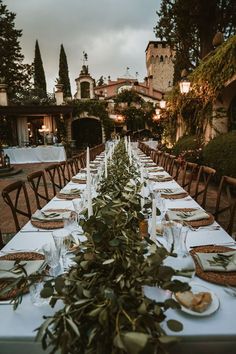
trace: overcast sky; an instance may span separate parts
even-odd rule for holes
[[[106,78],[109,74],[112,80],[123,76],[126,71],[126,67],[130,68],[129,73],[134,76],[137,71],[140,82],[146,76],[145,51],[148,41],[156,39],[153,30],[157,20],[156,12],[159,8],[160,0],[2,0],[9,10],[16,13],[15,28],[24,30],[21,40],[22,51],[25,57],[25,63],[33,62],[35,42],[38,39],[45,72],[47,81],[48,91],[52,93],[55,80],[58,76],[58,69],[60,45],[63,44],[66,52],[69,70],[69,74],[73,93],[75,92],[75,79],[79,74],[82,65],[83,51],[88,54],[88,66],[91,74],[97,81],[102,74]]]

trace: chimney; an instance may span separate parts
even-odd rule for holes
[[[55,86],[56,90],[55,93],[56,105],[60,105],[64,104],[63,89],[63,85],[61,84],[56,84]]]

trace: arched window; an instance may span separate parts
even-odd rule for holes
[[[83,81],[85,82],[81,82],[80,86],[81,92],[81,98],[90,98],[90,83],[88,82]]]

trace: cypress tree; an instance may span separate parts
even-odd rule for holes
[[[19,43],[19,39],[22,35],[22,30],[17,30],[14,23],[16,15],[15,13],[11,12],[7,9],[7,6],[2,3],[2,0],[0,0],[0,77],[5,79],[5,83],[9,85],[8,92],[10,97],[14,97],[17,92],[20,92],[23,86],[24,76],[24,65],[22,64],[24,57],[21,52],[21,48]]]
[[[59,68],[59,79],[61,84],[63,84],[63,92],[65,97],[71,97],[71,88],[70,84],[68,67],[66,54],[64,48],[62,44],[61,45],[60,49]]]
[[[47,96],[46,83],[45,75],[44,71],[43,64],[39,47],[38,40],[36,40],[35,49],[34,68],[34,84],[37,95],[41,97],[45,97]]]

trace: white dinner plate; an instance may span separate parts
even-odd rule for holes
[[[212,298],[212,302],[208,308],[204,311],[203,312],[199,312],[193,311],[187,308],[180,304],[181,306],[181,311],[182,311],[190,315],[201,317],[208,316],[212,314],[218,310],[220,303],[219,299],[216,294],[206,287],[196,283],[191,283],[190,285],[193,292],[193,293],[204,292],[208,292],[211,294]],[[178,303],[178,301],[176,298],[174,293],[173,292],[173,297]]]

